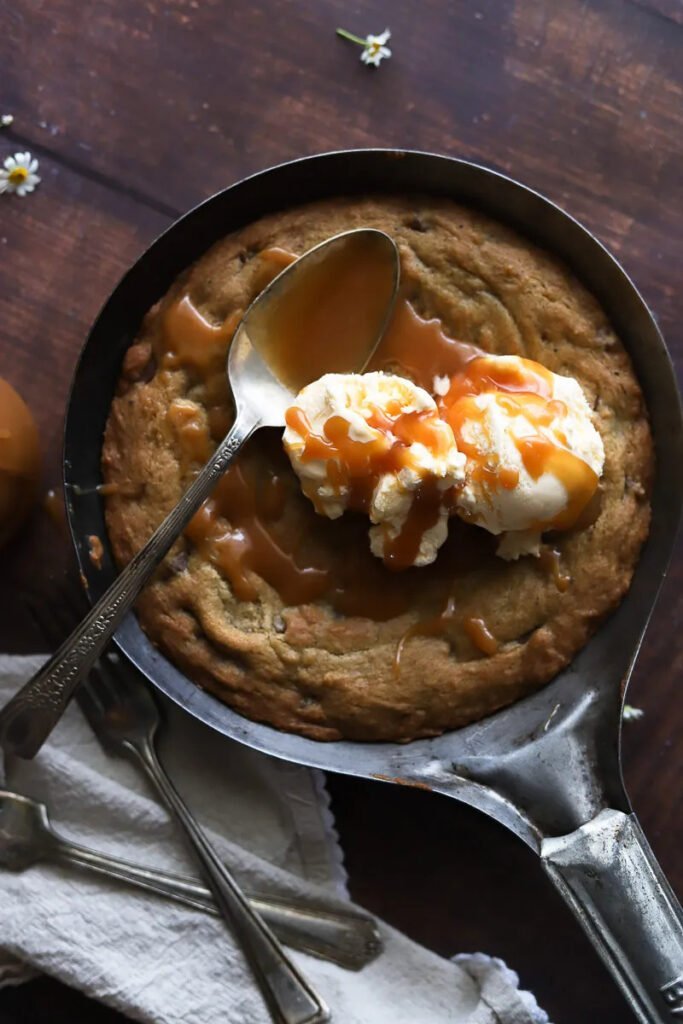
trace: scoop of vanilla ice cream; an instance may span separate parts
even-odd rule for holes
[[[399,536],[408,518],[418,487],[428,474],[421,475],[414,471],[405,469],[397,475],[387,474],[381,477],[373,493],[370,509],[370,518],[374,525],[369,530],[371,552],[379,558],[384,558],[389,543]],[[439,505],[436,521],[421,534],[413,565],[418,567],[430,564],[435,560],[438,550],[447,538],[449,512],[445,505]],[[465,458],[455,449],[449,461],[450,465],[432,466],[439,472],[431,474],[437,477],[439,490],[445,491],[463,481]]]
[[[554,521],[568,508],[570,497],[565,481],[553,472],[546,471],[535,477],[526,468],[519,442],[538,435],[582,460],[600,478],[604,463],[604,451],[601,438],[592,421],[591,410],[579,383],[574,379],[543,370],[552,387],[545,407],[547,423],[539,424],[533,404],[525,405],[524,394],[517,394],[511,403],[509,392],[493,389],[468,398],[471,415],[463,418],[456,433],[466,451],[472,446],[477,454],[468,457],[466,481],[458,496],[458,509],[465,518],[494,534],[504,534],[497,553],[505,559],[515,559],[524,554],[538,554],[542,528],[551,529]],[[505,370],[525,361],[514,356],[486,357],[489,364]],[[516,484],[501,485],[501,469],[517,476]]]
[[[306,446],[311,434],[324,439],[326,423],[339,416],[348,423],[347,437],[351,441],[374,446],[379,460],[398,441],[386,424],[407,413],[437,413],[436,403],[428,393],[408,380],[395,375],[373,372],[365,374],[328,374],[306,386],[299,394],[293,407],[305,415],[306,429],[302,430],[297,419],[288,415],[283,444],[304,491],[320,514],[335,520],[350,506],[354,481],[350,478],[342,454],[332,451],[321,456],[307,457]],[[465,457],[458,450],[448,424],[436,421],[442,444],[433,448],[417,440],[402,445],[406,450],[405,464],[395,470],[378,472],[367,510],[372,524],[370,535],[371,549],[376,556],[384,557],[388,545],[400,535],[408,519],[418,489],[428,480],[435,481],[438,492],[444,492],[464,481]],[[422,534],[413,565],[424,565],[434,560],[438,548],[446,538],[448,512],[439,507],[437,521]],[[378,425],[378,411],[383,425]]]

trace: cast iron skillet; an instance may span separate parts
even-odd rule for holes
[[[312,741],[247,720],[189,681],[147,639],[131,615],[116,634],[117,645],[160,690],[192,714],[230,738],[279,757],[330,770],[401,783],[418,784],[469,803],[506,825],[539,854],[544,868],[583,925],[642,1022],[667,1022],[683,1016],[683,914],[635,819],[622,783],[619,757],[622,684],[629,676],[670,556],[683,499],[683,432],[679,398],[671,363],[656,324],[633,284],[601,244],[572,218],[538,194],[508,178],[468,162],[417,152],[362,150],[319,155],[268,169],[215,195],[171,226],[127,273],[102,310],[85,345],[76,370],[66,419],[64,473],[68,516],[78,558],[92,598],[100,597],[116,573],[107,544],[102,569],[95,569],[88,558],[87,535],[106,537],[102,501],[95,493],[76,494],[100,482],[101,438],[122,359],[149,307],[164,294],[176,276],[219,238],[270,211],[324,197],[356,193],[416,193],[445,196],[479,207],[560,256],[601,302],[631,355],[648,404],[656,446],[657,462],[652,529],[627,597],[568,668],[540,692],[480,722],[438,738],[404,744]]]

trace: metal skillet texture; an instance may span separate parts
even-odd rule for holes
[[[632,282],[603,246],[572,218],[538,194],[504,176],[467,162],[429,154],[386,150],[364,150],[325,154],[274,167],[226,189],[181,218],[143,254],[106,303],[88,338],[76,370],[66,421],[64,473],[68,516],[81,568],[93,599],[101,594],[116,573],[107,543],[101,571],[89,561],[87,538],[92,533],[106,539],[102,499],[91,490],[100,480],[101,439],[122,360],[147,309],[168,289],[175,277],[217,239],[268,212],[320,198],[353,193],[428,193],[470,204],[509,224],[565,261],[602,304],[632,358],[649,409],[657,462],[651,531],[626,598],[572,663],[544,689],[483,721],[439,737],[405,744],[320,743],[245,719],[185,678],[147,639],[131,615],[115,636],[120,649],[170,698],[224,735],[276,756],[325,769],[428,788],[472,804],[508,827],[539,854],[544,868],[582,924],[642,1022],[664,1022],[683,1018],[683,915],[632,814],[622,780],[619,755],[622,696],[668,564],[683,501],[683,424],[675,376],[659,329]]]

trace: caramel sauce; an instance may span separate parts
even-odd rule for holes
[[[388,568],[394,570],[405,570],[414,564],[419,553],[422,538],[439,520],[442,496],[435,479],[429,479],[422,482],[415,491],[412,503],[406,519],[398,535],[392,538],[385,535],[383,562]]]
[[[448,429],[435,412],[430,410],[402,413],[398,408],[394,417],[381,410],[373,411],[367,420],[368,425],[378,431],[377,438],[366,441],[358,441],[351,438],[349,420],[342,416],[332,416],[324,423],[323,434],[315,434],[304,411],[299,406],[291,406],[286,413],[286,423],[304,438],[304,448],[300,456],[304,462],[316,459],[334,460],[338,477],[335,483],[348,486],[350,492],[349,507],[367,513],[369,499],[381,475],[387,473],[397,473],[403,468],[414,465],[409,451],[412,444],[421,443],[436,455],[445,453],[452,443]]]
[[[98,485],[95,489],[98,494],[105,497],[123,493],[122,485],[118,482],[114,481]]]
[[[484,619],[476,617],[471,617],[464,620],[463,625],[464,630],[471,641],[477,649],[488,656],[492,656],[497,652],[499,647],[498,642],[489,629]]]
[[[556,418],[567,414],[566,404],[553,398],[552,373],[538,364],[522,358],[509,366],[485,358],[469,361],[463,372],[453,377],[449,391],[439,403],[441,413],[451,426],[459,449],[468,456],[472,477],[491,489],[513,488],[518,484],[519,474],[515,467],[499,465],[495,457],[468,439],[465,427],[474,423],[485,424],[485,412],[475,403],[478,395],[494,392],[498,404],[512,417],[523,416],[535,431],[527,436],[513,438],[526,471],[535,481],[545,473],[553,474],[563,484],[568,496],[567,507],[552,520],[531,524],[531,529],[548,530],[567,530],[575,524],[595,494],[599,478],[589,465],[564,446],[568,443],[561,431],[555,432],[556,441],[541,431],[550,428]]]
[[[162,328],[164,347],[161,363],[162,367],[169,369],[190,368],[201,376],[206,376],[212,369],[223,368],[230,340],[243,312],[235,311],[221,324],[210,323],[196,308],[189,295],[185,294],[166,308],[162,315]]]
[[[588,464],[571,452],[547,442],[543,443],[544,438],[520,438],[517,443],[525,465],[530,475],[536,479],[545,472],[555,475],[562,483],[568,493],[568,503],[564,510],[548,522],[532,524],[532,529],[551,530],[566,530],[574,526],[583,510],[588,504],[596,491],[599,479],[597,475]]]
[[[181,450],[188,461],[203,464],[210,458],[212,448],[210,434],[201,409],[196,403],[183,399],[178,398],[171,403],[167,412],[167,420],[175,431]]]
[[[102,542],[99,536],[95,535],[90,535],[87,537],[88,545],[88,557],[93,566],[97,569],[101,569],[104,550]]]
[[[446,632],[455,619],[456,612],[454,596],[450,595],[442,611],[433,617],[420,620],[408,628],[401,637],[396,648],[394,658],[394,675],[400,679],[401,661],[405,646],[410,639],[417,636],[439,636]]]
[[[385,621],[411,610],[417,597],[428,592],[434,604],[443,603],[444,611],[411,627],[397,648],[397,666],[406,642],[414,635],[438,635],[453,621],[452,583],[469,565],[494,556],[488,535],[461,537],[467,527],[452,521],[450,535],[433,566],[393,573],[367,550],[367,519],[351,511],[334,523],[314,513],[283,453],[279,433],[262,430],[252,439],[185,530],[190,541],[228,580],[237,598],[247,601],[257,600],[261,579],[277,591],[285,605],[301,605],[323,598],[340,614]],[[243,311],[235,311],[222,324],[211,323],[185,294],[162,310],[161,367],[186,370],[202,387],[206,421],[193,403],[178,398],[169,411],[169,422],[188,461],[202,461],[230,427],[232,414],[224,370],[230,340]],[[459,374],[470,382],[477,379],[480,350],[447,337],[438,319],[422,319],[403,296],[369,368],[398,372],[432,392],[434,376]],[[348,372],[348,332],[355,333],[358,325],[349,326],[349,308],[362,302],[373,284],[348,271],[336,293],[313,309],[313,299],[291,310],[279,343],[296,349],[291,371],[312,380],[331,365],[320,345],[339,346],[345,362],[338,368]],[[402,415],[399,409],[373,415],[372,423],[385,437],[372,451],[355,449],[346,422],[327,424],[323,435],[309,437],[311,459],[320,451],[343,451],[345,464],[355,466],[353,507],[361,512],[369,503],[373,485],[361,482],[363,466],[399,465],[412,438],[438,444],[438,436],[428,416]],[[386,547],[389,568],[412,564],[422,533],[436,521],[439,506],[427,487],[418,497],[403,532]],[[258,287],[262,288],[294,258],[292,253],[274,248],[259,253]],[[498,645],[482,620],[472,619],[466,629],[479,648],[493,654]],[[494,384],[512,400],[530,394],[510,375]],[[496,467],[499,486],[515,487],[517,481],[513,467]],[[299,317],[314,315],[316,332],[302,336]],[[547,404],[543,373],[538,375],[534,393]],[[347,470],[341,467],[337,484],[343,483]]]
[[[394,281],[385,259],[373,258],[372,248],[386,243],[377,239],[353,236],[342,245],[329,247],[319,258],[309,256],[302,274],[306,274],[306,286],[271,292],[268,303],[251,310],[249,320],[249,338],[279,380],[296,393],[304,386],[328,372],[359,372],[365,367],[369,346],[380,333],[394,288]]]
[[[462,371],[471,361],[484,354],[480,348],[450,338],[444,331],[441,321],[435,318],[425,319],[419,316],[407,298],[401,296],[397,301],[392,318],[382,339],[368,366],[368,370],[378,370],[395,373],[408,377],[431,394],[435,376],[451,376]]]
[[[297,259],[297,254],[281,247],[273,246],[260,251],[257,256],[258,262],[254,283],[257,294],[261,291],[284,269]]]
[[[550,574],[554,582],[557,589],[561,592],[566,592],[571,584],[571,576],[562,569],[561,560],[561,555],[559,550],[542,544],[540,551],[539,563],[543,570]]]
[[[429,410],[402,413],[397,402],[395,410],[372,410],[367,423],[378,432],[375,439],[364,441],[353,440],[349,435],[350,423],[344,416],[331,416],[323,426],[323,434],[314,433],[304,411],[299,406],[291,406],[286,413],[286,424],[304,438],[304,447],[300,457],[303,462],[318,459],[330,460],[327,468],[336,490],[345,490],[347,507],[367,514],[376,485],[384,474],[398,474],[401,469],[413,466],[410,446],[419,442],[437,455],[446,452],[452,443],[450,432],[436,412]],[[402,570],[414,565],[424,533],[438,522],[444,498],[437,479],[424,479],[415,491],[410,511],[398,535],[393,538],[385,531],[384,542],[384,563],[389,569]]]
[[[367,549],[367,520],[351,512],[335,523],[317,515],[304,495],[282,450],[279,434],[263,430],[253,437],[188,526],[186,534],[196,548],[225,575],[239,600],[257,600],[260,578],[275,588],[286,605],[300,605],[323,597],[339,614],[383,621],[399,616],[414,606],[415,596],[430,587],[445,598],[453,578],[474,550],[486,549],[485,538],[463,550],[456,526],[440,553],[438,565],[392,573]],[[224,368],[230,339],[240,315],[236,314],[217,327],[191,307],[191,300],[185,295],[162,312],[162,347],[168,369],[185,369],[202,383],[210,438],[215,442],[223,438],[232,419]],[[390,326],[381,345],[384,356],[396,365],[430,339],[436,371],[443,369],[437,349],[449,354],[449,368],[463,365],[479,351],[453,341],[437,331],[438,321],[423,321],[405,304]],[[410,437],[437,444],[439,430],[422,415],[401,417],[399,407],[386,420],[378,409],[372,423],[381,430],[391,424],[397,432],[393,459],[398,459]],[[423,529],[433,522],[438,511],[425,492],[402,533],[390,546],[390,558],[393,568],[410,559]],[[193,417],[178,411],[171,413],[171,428],[187,428]],[[357,508],[366,507],[372,491],[357,482]],[[262,260],[272,276],[291,254]],[[324,445],[334,443],[334,435],[312,443]],[[180,338],[187,325],[194,341]],[[194,437],[192,425],[189,444],[205,442]],[[422,378],[431,389],[431,371]],[[402,372],[410,375],[410,366],[401,364]],[[202,357],[190,351],[195,344]]]
[[[552,373],[537,363],[519,357],[513,364],[503,364],[497,360],[488,358],[479,351],[478,356],[483,357],[469,361],[451,382],[450,388],[445,401],[450,405],[461,397],[475,395],[491,391],[502,392],[508,395],[532,395],[550,401],[553,393]]]
[[[253,460],[240,458],[229,467],[212,494],[193,518],[185,532],[194,545],[228,578],[237,597],[250,602],[258,597],[258,587],[253,577],[259,577],[275,589],[287,605],[305,604],[322,596],[329,587],[329,575],[324,567],[296,562],[296,538],[289,536],[280,522],[286,499],[286,486],[278,474],[269,469],[264,477],[259,473]]]

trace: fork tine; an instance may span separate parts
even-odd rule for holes
[[[96,732],[95,723],[103,719],[106,714],[106,708],[101,700],[96,687],[89,685],[81,684],[76,694],[76,700],[81,710],[90,724]]]
[[[134,696],[138,700],[145,699],[156,707],[156,701],[147,680],[137,668],[120,655],[118,651],[110,649],[99,659],[98,665],[100,676],[104,679],[122,696]]]
[[[118,705],[126,705],[130,708],[135,708],[137,716],[142,716],[155,730],[161,722],[161,709],[152,687],[142,673],[116,651],[110,651],[100,660],[98,668],[103,679],[107,679],[111,692],[115,693]]]
[[[86,684],[91,691],[95,691],[103,707],[120,702],[125,693],[124,689],[109,671],[109,667],[100,659],[92,668]]]

